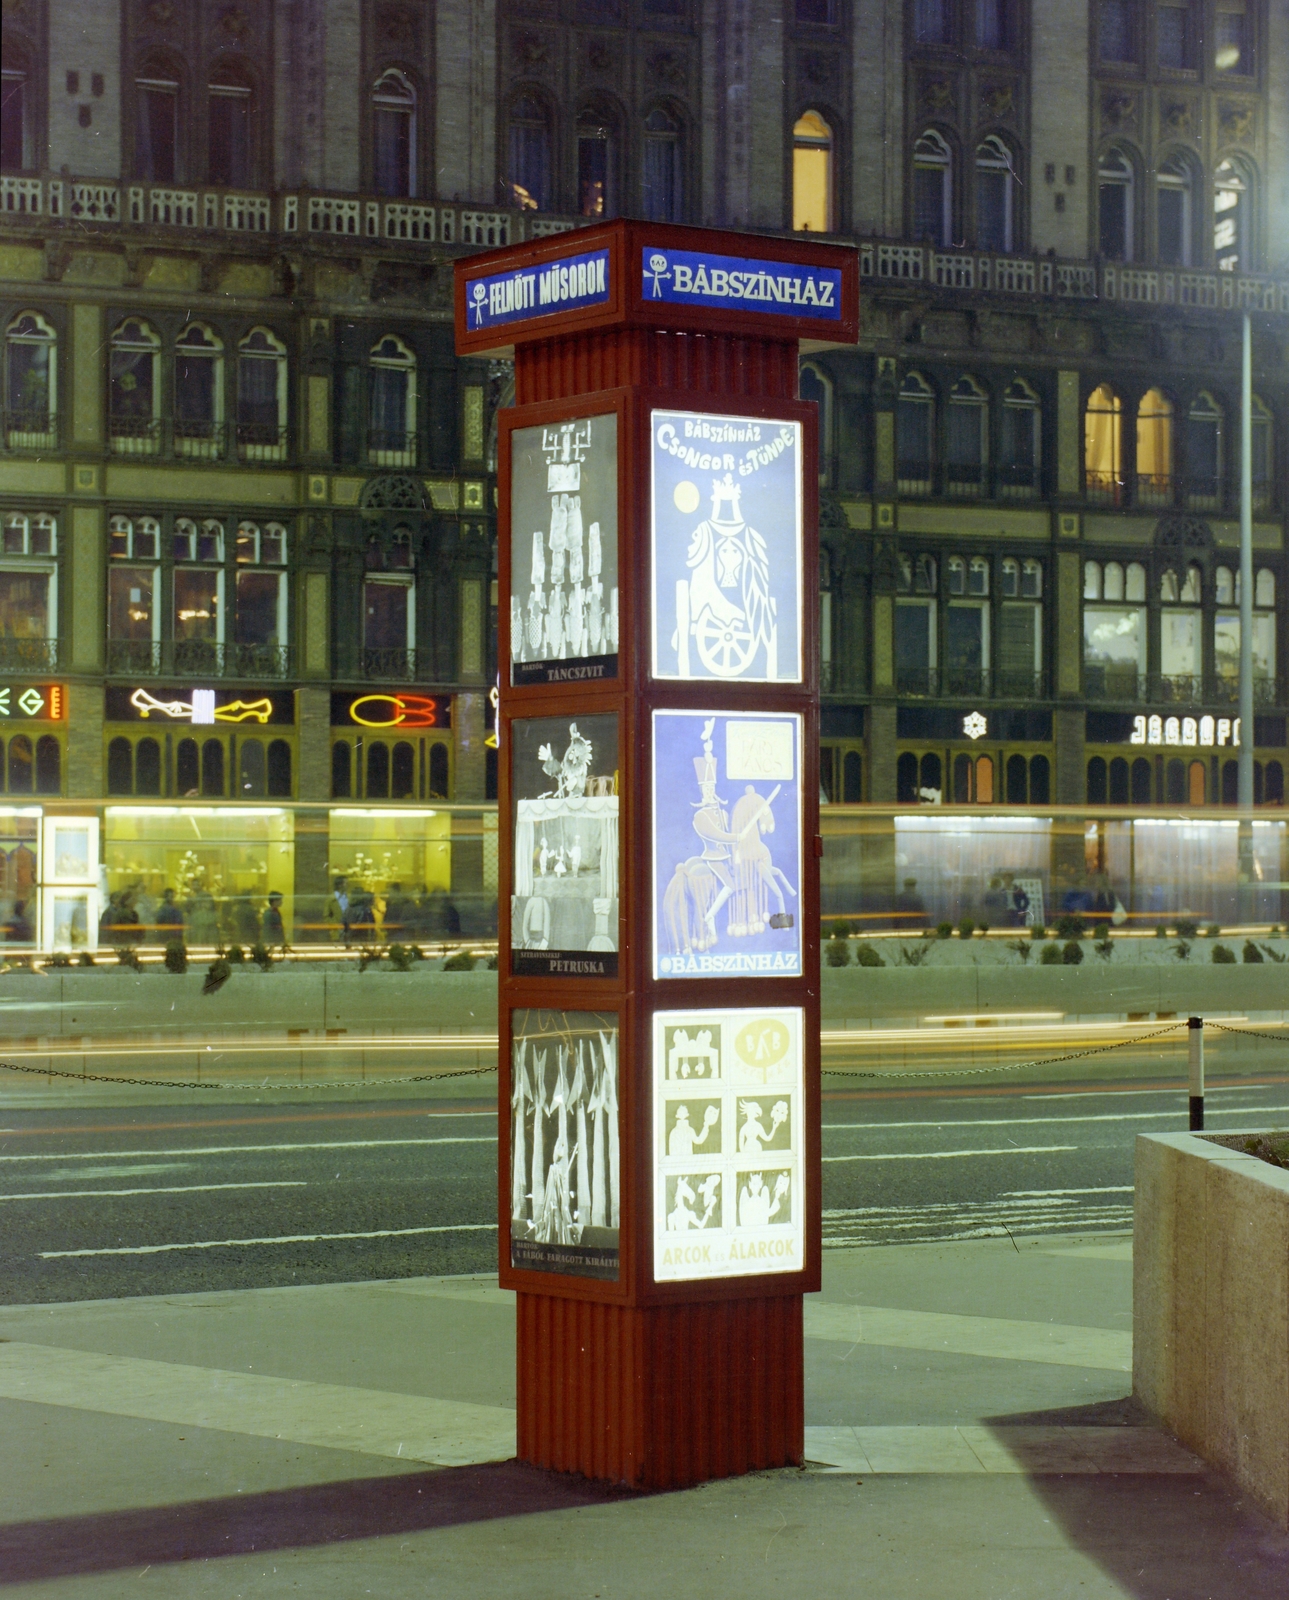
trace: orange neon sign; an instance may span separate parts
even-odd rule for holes
[[[439,726],[438,720],[439,704],[433,697],[415,694],[369,694],[356,699],[350,704],[349,715],[354,723],[371,728],[423,728]],[[380,714],[376,707],[388,707],[386,714]]]

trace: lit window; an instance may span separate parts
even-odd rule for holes
[[[1084,580],[1083,595],[1084,599],[1098,600],[1102,598],[1102,571],[1099,563],[1087,560],[1084,564]]]
[[[1215,569],[1214,582],[1214,595],[1217,606],[1236,604],[1236,592],[1232,569],[1224,565],[1220,565]]]
[[[235,559],[238,568],[235,578],[235,644],[261,651],[277,651],[285,640],[287,591],[286,572],[270,569],[283,561],[285,544],[284,529],[276,523],[262,528],[254,522],[244,521],[238,525],[235,544]],[[275,663],[248,659],[238,663],[239,668],[255,665],[265,670],[273,670]]]
[[[374,87],[372,105],[373,185],[376,193],[388,196],[411,196],[417,194],[416,147],[416,95],[414,87],[406,75],[394,68],[381,74]]]
[[[1122,150],[1112,149],[1102,157],[1098,175],[1098,217],[1100,253],[1108,260],[1126,262],[1133,260],[1134,234],[1134,169],[1127,155]]]
[[[1274,607],[1276,598],[1276,582],[1274,572],[1268,568],[1261,568],[1256,572],[1254,592],[1254,607],[1265,608]]]
[[[0,530],[0,663],[4,670],[39,670],[57,666],[57,569],[52,559],[57,549],[56,523],[48,514],[5,513]]]
[[[935,129],[927,129],[915,142],[913,154],[913,236],[943,248],[948,247],[952,241],[952,151],[945,137]]]
[[[1218,271],[1235,272],[1249,272],[1251,264],[1249,183],[1245,174],[1235,161],[1229,158],[1222,161],[1216,169],[1214,180],[1214,248]]]
[[[550,206],[551,148],[549,118],[544,103],[533,94],[520,96],[512,105],[509,120],[509,179],[512,203],[521,210],[545,210]]]
[[[1104,572],[1104,599],[1108,601],[1122,601],[1124,597],[1124,574],[1122,564],[1112,561],[1105,564]]]
[[[54,443],[57,404],[56,383],[57,376],[56,337],[52,327],[39,313],[23,312],[11,320],[6,331],[5,438],[9,448],[48,447]]]
[[[182,180],[179,158],[179,83],[168,79],[139,78],[136,83],[135,177],[157,184],[167,184]]]
[[[644,129],[642,187],[642,213],[646,220],[679,222],[683,220],[684,196],[683,171],[683,138],[680,121],[665,110],[656,109],[645,118]]]
[[[1159,388],[1151,388],[1143,397],[1138,407],[1136,433],[1136,497],[1139,504],[1159,506],[1169,503],[1172,497],[1172,444],[1173,406]]]
[[[1119,397],[1109,385],[1101,384],[1089,396],[1085,413],[1085,481],[1088,498],[1118,505],[1122,487],[1121,460],[1122,405]]]
[[[817,111],[807,109],[795,123],[793,133],[793,228],[798,231],[833,232],[833,143],[831,127]]]
[[[1144,602],[1146,598],[1146,570],[1144,564],[1137,562],[1129,562],[1125,570],[1124,583],[1124,598],[1130,602]]]
[[[1245,4],[1240,0],[1221,0],[1215,18],[1214,63],[1218,71],[1250,75],[1253,69],[1247,32],[1248,20]]]

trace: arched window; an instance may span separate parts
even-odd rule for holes
[[[1142,805],[1150,804],[1152,800],[1152,769],[1150,761],[1145,757],[1138,757],[1133,760],[1130,774],[1131,796],[1131,804]]]
[[[1029,775],[1030,791],[1030,804],[1035,805],[1045,805],[1050,803],[1050,763],[1047,757],[1040,754],[1031,758]]]
[[[938,247],[947,248],[953,240],[953,159],[951,147],[941,133],[929,128],[916,141],[913,151],[913,234],[916,239],[925,240]]]
[[[1144,603],[1146,599],[1146,568],[1141,562],[1129,562],[1124,572],[1124,589],[1123,596],[1129,603]]]
[[[1252,482],[1253,502],[1255,509],[1266,509],[1271,505],[1272,473],[1274,454],[1273,422],[1271,413],[1255,393],[1252,398]]]
[[[1250,181],[1246,170],[1235,159],[1227,158],[1218,165],[1214,177],[1214,246],[1217,270],[1227,272],[1248,272],[1252,270]]]
[[[833,387],[831,378],[814,363],[801,363],[799,378],[799,392],[801,399],[815,402],[818,411],[819,475],[821,484],[831,481],[831,468],[834,448],[833,429]]]
[[[400,339],[391,334],[380,339],[370,352],[368,426],[368,454],[372,465],[414,465],[416,452],[416,359],[410,348]]]
[[[521,210],[547,210],[551,202],[551,171],[552,167],[550,121],[546,104],[536,94],[520,95],[512,104],[509,117],[508,170],[512,203]]]
[[[1229,606],[1237,603],[1237,587],[1231,568],[1220,564],[1214,571],[1214,596],[1216,604]]]
[[[1171,401],[1157,388],[1151,388],[1142,398],[1138,407],[1136,425],[1136,500],[1139,505],[1161,506],[1171,503],[1173,487],[1173,409]]]
[[[161,620],[160,591],[160,530],[156,519],[113,516],[109,521],[110,554],[107,601],[107,631],[111,671],[150,671],[158,667]]]
[[[1118,505],[1122,490],[1121,439],[1122,425],[1122,406],[1118,395],[1107,383],[1095,388],[1088,399],[1085,414],[1085,484],[1088,499]]]
[[[905,377],[899,394],[897,406],[897,472],[899,492],[903,494],[929,494],[932,489],[934,454],[935,397],[931,385],[920,373],[910,372]]]
[[[180,125],[180,84],[176,78],[157,75],[137,78],[135,82],[136,104],[134,166],[134,177],[156,184],[170,184],[183,180],[179,133]]]
[[[1167,762],[1165,770],[1165,803],[1172,805],[1183,805],[1187,803],[1188,795],[1188,788],[1186,764],[1180,759],[1174,758]]]
[[[1028,764],[1024,755],[1014,754],[1007,759],[1005,770],[1005,797],[1007,805],[1024,805],[1028,803]]]
[[[286,740],[278,739],[269,742],[267,756],[267,791],[269,797],[280,798],[290,798],[292,791],[292,759],[291,746]]]
[[[1019,377],[1009,385],[1003,398],[1000,460],[997,473],[998,491],[1003,498],[1026,498],[1035,495],[1040,487],[1041,437],[1041,405],[1037,392]]]
[[[265,327],[255,327],[240,341],[238,351],[237,439],[241,458],[248,461],[280,460],[285,456],[287,407],[286,347],[282,340]]]
[[[960,497],[977,497],[983,492],[987,460],[988,432],[988,407],[985,392],[971,376],[964,376],[955,383],[949,392],[945,466],[945,492]]]
[[[831,233],[834,229],[833,203],[834,195],[834,158],[832,130],[822,115],[814,110],[806,110],[796,121],[793,131],[793,230]]]
[[[389,746],[381,741],[371,741],[368,746],[367,759],[366,794],[368,798],[390,798],[390,757]]]
[[[1224,466],[1224,418],[1222,410],[1208,392],[1202,390],[1192,402],[1187,415],[1185,438],[1186,456],[1187,503],[1192,509],[1214,510],[1220,507]]]
[[[1015,208],[1015,178],[1012,152],[1006,142],[998,135],[990,135],[979,144],[976,151],[976,244],[979,249],[1003,253],[1010,253],[1015,246],[1014,212]]]
[[[114,796],[129,795],[133,793],[133,752],[130,740],[122,736],[110,740],[107,755],[107,794]]]
[[[975,41],[978,48],[999,51],[1007,50],[1010,44],[1009,31],[1008,0],[975,0]]]
[[[57,401],[56,336],[53,327],[37,312],[22,312],[11,320],[6,331],[5,439],[9,447],[15,449],[53,446],[55,440]]]
[[[444,799],[448,797],[449,783],[449,757],[448,746],[441,742],[435,742],[430,746],[429,759],[429,797]]]
[[[138,318],[128,318],[112,333],[109,363],[109,433],[113,450],[124,455],[154,453],[159,447],[161,390],[159,379],[160,338],[148,323]]]
[[[1160,650],[1161,698],[1184,703],[1200,698],[1202,687],[1202,614],[1200,610],[1202,591],[1202,574],[1199,566],[1191,562],[1180,576],[1174,568],[1165,569],[1160,575],[1159,596],[1163,608],[1160,615]]]
[[[1033,599],[1041,598],[1043,590],[1043,573],[1042,562],[1037,559],[1026,559],[1022,565],[1022,578],[1021,591],[1022,597]]]
[[[913,16],[913,29],[915,41],[920,44],[944,44],[950,42],[950,0],[915,0]]]
[[[1129,803],[1129,768],[1127,760],[1121,757],[1115,757],[1109,763],[1108,800],[1110,804],[1120,805]]]
[[[1098,176],[1098,229],[1100,253],[1108,260],[1126,262],[1133,260],[1134,232],[1134,169],[1131,161],[1124,151],[1112,147],[1101,158]]]
[[[1276,599],[1276,582],[1274,573],[1269,567],[1257,569],[1254,591],[1254,606],[1258,608],[1274,608]]]
[[[207,123],[207,170],[209,183],[236,189],[253,188],[255,183],[254,142],[254,95],[247,76],[227,63],[222,63],[215,69],[208,87]]]
[[[918,760],[916,754],[910,751],[905,751],[900,753],[897,759],[897,802],[901,804],[916,804],[918,800]]]
[[[414,196],[417,192],[416,129],[417,96],[414,86],[404,72],[391,68],[382,73],[374,85],[372,96],[372,159],[373,187],[377,194],[394,197]]]
[[[222,374],[223,343],[213,330],[204,324],[191,323],[182,331],[175,343],[173,436],[176,453],[200,456],[213,456],[221,453],[223,412]]]
[[[332,746],[332,797],[339,799],[347,799],[352,797],[352,748],[348,741],[338,740]]]
[[[600,107],[588,107],[579,115],[577,129],[578,186],[577,201],[579,215],[587,218],[602,219],[616,215],[618,207],[618,176],[619,146],[617,118]]]
[[[1019,594],[1019,585],[1020,565],[1018,559],[1007,557],[1001,560],[999,568],[999,593],[1004,598],[1017,598]]]
[[[161,743],[153,737],[146,737],[138,741],[135,751],[135,794],[142,796],[159,796],[162,792]],[[194,740],[186,742],[195,744]]]
[[[679,119],[664,109],[658,107],[646,117],[644,124],[642,175],[642,214],[646,220],[680,222],[684,217],[683,161],[684,157],[683,129]]]
[[[22,54],[6,38],[4,64],[0,71],[0,169],[6,172],[20,172],[35,165],[32,129],[34,106],[34,85],[36,78]]]
[[[1192,172],[1190,162],[1183,156],[1177,155],[1164,162],[1159,168],[1156,181],[1157,257],[1162,265],[1191,266],[1193,231],[1192,208]]]
[[[1122,563],[1112,561],[1105,564],[1104,572],[1104,598],[1109,601],[1122,601],[1124,597],[1124,575]]]
[[[208,739],[203,742],[201,753],[201,786],[203,796],[222,797],[225,792],[224,770],[225,764],[225,747],[220,739]]]
[[[182,797],[196,797],[200,791],[200,755],[198,743],[193,737],[179,740],[176,752],[176,793]]]
[[[240,798],[257,798],[266,796],[265,755],[263,741],[252,738],[245,738],[239,741],[238,754],[240,771],[238,794]]]
[[[415,772],[414,749],[411,743],[401,740],[393,745],[391,771],[391,798],[397,800],[415,798]]]

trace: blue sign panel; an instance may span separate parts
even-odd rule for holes
[[[609,301],[609,250],[604,249],[545,264],[468,280],[466,290],[467,327],[471,330],[487,328],[605,304]]]
[[[647,245],[642,248],[642,300],[840,321],[842,276],[840,269],[678,250]]]

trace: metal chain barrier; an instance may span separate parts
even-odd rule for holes
[[[1226,1033],[1264,1039],[1284,1045],[1289,1045],[1289,1034],[1276,1035],[1249,1028],[1229,1026],[1206,1018],[1204,1024],[1206,1028],[1213,1028]]]
[[[852,1078],[892,1079],[897,1078],[937,1078],[950,1076],[979,1075],[1018,1071],[1082,1059],[1148,1042],[1187,1026],[1186,1021],[1179,1021],[1133,1038],[1052,1057],[992,1067],[967,1067],[922,1071],[899,1070],[884,1072],[847,1071],[843,1069],[822,1069],[821,1076],[841,1076]]]
[[[233,1091],[255,1089],[283,1089],[298,1090],[364,1088],[438,1081],[466,1076],[481,1075],[498,1070],[492,1066],[423,1074],[405,1077],[310,1083],[270,1082],[231,1084],[216,1082],[128,1078],[109,1074],[79,1073],[0,1062],[0,1069],[46,1078],[62,1078],[80,1082],[91,1081],[141,1087]]]

